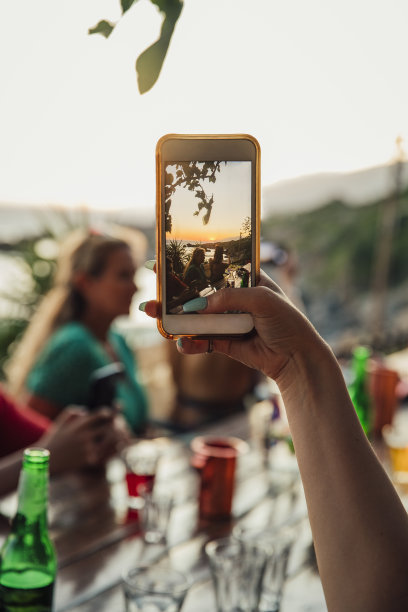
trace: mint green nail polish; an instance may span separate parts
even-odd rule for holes
[[[205,309],[207,305],[208,301],[206,297],[199,297],[185,303],[183,306],[183,312],[187,313],[194,312]]]
[[[182,338],[178,338],[177,341],[177,346],[180,348],[184,347],[183,346]]]
[[[150,270],[153,270],[156,263],[156,260],[147,260],[144,265],[144,267]]]
[[[147,302],[145,301],[143,302],[141,302],[138,307],[140,311],[145,312],[145,310]]]

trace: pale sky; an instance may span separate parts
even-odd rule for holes
[[[251,216],[251,162],[233,162],[229,161],[226,165],[221,163],[220,172],[216,172],[216,182],[201,181],[201,184],[208,198],[214,197],[214,202],[208,225],[203,225],[202,218],[207,209],[203,208],[198,217],[193,214],[197,209],[197,199],[194,192],[182,187],[178,187],[171,199],[172,232],[166,234],[166,240],[177,239],[194,241],[211,242],[239,236],[244,219]],[[175,174],[174,166],[168,165],[167,170]]]
[[[262,152],[262,185],[313,172],[351,170],[390,161],[398,134],[408,140],[408,83],[406,72],[408,56],[408,2],[404,0],[186,0],[160,78],[149,94],[139,95],[134,66],[137,55],[157,38],[161,22],[158,10],[147,0],[141,0],[127,13],[109,40],[87,34],[87,29],[103,18],[112,19],[119,17],[119,0],[2,0],[0,8],[0,202],[79,205],[102,207],[134,207],[146,219],[155,219],[155,144],[159,137],[168,132],[197,133],[250,133],[259,140]]]

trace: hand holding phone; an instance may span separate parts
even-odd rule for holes
[[[235,336],[251,333],[253,326],[252,316],[247,313],[200,314],[186,310],[183,305],[195,298],[205,297],[228,287],[236,288],[256,285],[259,274],[259,193],[260,173],[259,169],[260,149],[258,142],[250,135],[167,135],[160,139],[156,147],[157,175],[157,275],[158,297],[161,313],[158,323],[159,332],[167,338],[186,336],[194,337]]]

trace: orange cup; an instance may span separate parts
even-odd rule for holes
[[[380,436],[383,427],[392,423],[397,403],[396,388],[399,379],[398,372],[380,366],[372,371],[370,377],[370,391],[374,406],[374,419],[373,430],[374,434]]]
[[[231,517],[232,500],[234,488],[236,461],[238,456],[248,450],[248,444],[239,438],[231,437],[209,437],[204,436],[194,438],[191,443],[191,448],[193,452],[192,465],[200,471],[199,511],[202,518],[211,519],[227,519]]]

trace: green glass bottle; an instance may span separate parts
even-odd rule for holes
[[[370,357],[370,351],[367,347],[359,346],[354,349],[352,361],[353,380],[348,388],[350,396],[363,429],[368,436],[371,431],[371,399],[368,391],[367,378],[367,373],[368,361]]]
[[[25,449],[19,483],[17,512],[12,522],[11,531],[2,548],[0,556],[0,612],[51,612],[53,604],[53,590],[56,574],[56,558],[54,546],[49,538],[47,520],[49,451],[41,448]]]
[[[240,287],[248,287],[249,285],[249,272],[246,270],[244,270],[242,274]]]

